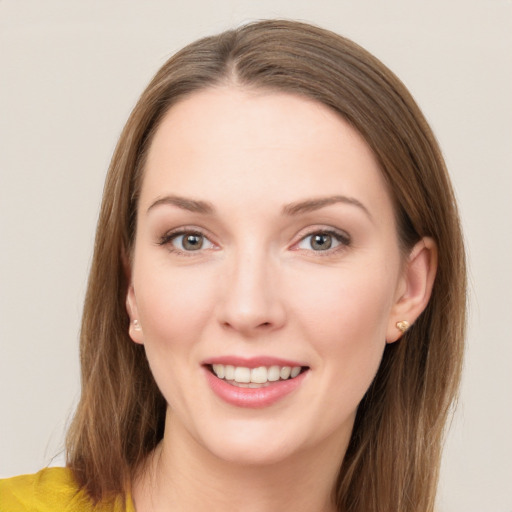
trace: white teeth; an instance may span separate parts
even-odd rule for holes
[[[227,380],[234,380],[235,372],[235,367],[231,365],[226,365],[224,368],[224,378]],[[222,366],[224,365],[220,365],[218,366]],[[221,378],[223,377],[218,377]]]
[[[287,366],[280,367],[276,365],[269,367],[262,366],[257,368],[237,367],[231,365],[213,364],[212,367],[213,372],[218,378],[242,384],[264,384],[268,382],[274,382],[280,380],[285,380],[297,377],[300,373],[302,368],[298,366],[293,367]]]
[[[268,374],[267,369],[266,367],[260,367],[252,369],[250,373],[251,375],[250,381],[253,383],[263,383],[267,382],[268,378]]]
[[[217,364],[213,364],[215,365],[212,365],[214,373],[220,378],[224,378],[225,374],[225,369],[224,365]]]
[[[243,383],[247,383],[251,382],[251,371],[249,368],[243,367],[236,367],[235,370],[234,375],[234,379],[236,382]]]
[[[268,373],[268,381],[275,382],[273,381],[278,381],[280,377],[280,370],[279,366],[273,366],[269,368]]]
[[[299,375],[300,371],[301,371],[301,367],[293,367],[291,371],[291,377],[294,378]]]
[[[280,371],[280,378],[284,380],[288,379],[290,377],[291,371],[291,367],[287,366],[283,367],[282,367]]]

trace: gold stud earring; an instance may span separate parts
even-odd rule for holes
[[[410,327],[410,325],[408,321],[403,320],[396,323],[396,326],[398,330],[400,330],[402,334],[406,332]]]

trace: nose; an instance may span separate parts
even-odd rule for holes
[[[218,319],[223,327],[237,332],[246,337],[253,337],[279,329],[285,324],[286,318],[283,293],[279,271],[279,264],[263,254],[252,254],[239,254],[235,261],[225,262],[228,268],[223,276],[222,293],[218,306]]]

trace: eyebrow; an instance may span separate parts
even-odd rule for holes
[[[215,210],[212,204],[208,202],[199,200],[195,200],[178,196],[174,196],[166,196],[158,199],[149,206],[147,213],[154,208],[160,205],[166,204],[175,206],[181,209],[196,213],[205,214],[213,214]]]
[[[373,220],[372,216],[366,206],[358,200],[354,198],[341,195],[336,195],[327,197],[313,198],[302,201],[292,203],[283,207],[283,213],[287,215],[296,215],[311,212],[333,204],[341,203],[355,206],[360,209],[372,220]]]
[[[362,210],[372,221],[373,219],[368,209],[358,200],[354,198],[340,195],[325,197],[313,198],[291,203],[283,207],[282,212],[283,214],[292,216],[311,212],[334,204],[341,203],[355,206]],[[147,213],[159,205],[171,205],[190,212],[211,215],[215,213],[215,209],[212,203],[200,200],[195,200],[179,196],[170,195],[158,199],[151,204],[148,208]]]

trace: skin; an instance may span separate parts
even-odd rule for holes
[[[435,274],[436,250],[431,239],[423,239],[406,256],[400,252],[391,198],[374,156],[364,141],[341,117],[319,103],[295,95],[225,86],[195,93],[170,109],[157,130],[149,152],[140,197],[127,307],[132,321],[130,335],[134,342],[143,344],[155,379],[169,405],[164,438],[132,489],[137,510],[224,510],[257,511],[287,509],[310,511],[335,510],[330,495],[350,437],[357,407],[378,369],[386,343],[394,342],[402,335],[395,325],[398,320],[413,322],[427,304]],[[300,387],[272,406],[256,409],[238,408],[217,398],[206,382],[202,362],[209,358],[229,355],[244,357],[269,356],[290,359],[310,367]],[[188,250],[179,234],[187,231],[203,235],[200,250]],[[209,203],[213,212],[190,211],[191,204],[168,199],[177,197]],[[335,196],[342,201],[294,209],[298,203]],[[315,233],[332,247],[323,251],[310,242]]]

